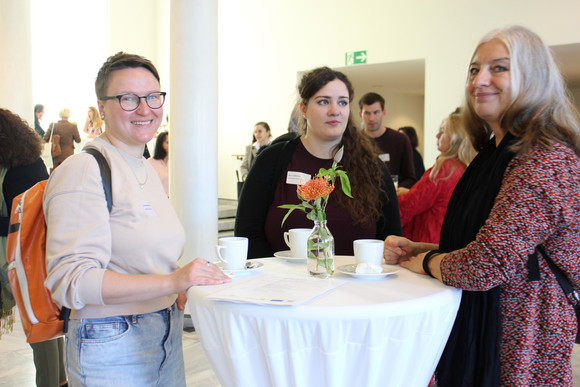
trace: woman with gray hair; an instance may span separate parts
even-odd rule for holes
[[[578,302],[567,298],[551,268],[552,263],[560,269],[577,292],[580,284],[580,266],[577,258],[580,247],[580,129],[578,113],[571,103],[562,78],[549,49],[536,34],[525,28],[516,26],[493,31],[485,36],[475,50],[469,66],[465,94],[464,118],[474,146],[479,153],[467,169],[451,197],[442,227],[440,245],[414,242],[404,238],[389,237],[386,241],[385,256],[387,263],[396,263],[415,272],[430,275],[448,285],[463,289],[462,299],[454,325],[436,371],[438,386],[573,386],[571,356],[577,331],[577,322],[573,305]]]
[[[60,147],[60,153],[53,153],[53,169],[57,167],[68,157],[74,155],[74,145],[73,141],[79,144],[81,140],[77,125],[68,121],[70,117],[70,111],[68,108],[64,108],[59,111],[59,117],[62,119],[57,122],[50,125],[44,136],[44,140],[48,142],[51,141],[51,136],[53,137],[52,142],[56,142],[58,135],[58,143]]]

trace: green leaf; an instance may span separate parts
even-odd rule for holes
[[[349,179],[345,171],[337,171],[337,173],[340,179],[341,183],[341,187],[344,194],[351,198],[352,198],[351,192],[351,188]]]
[[[278,208],[289,209],[289,210],[284,217],[282,221],[281,226],[282,227],[285,221],[291,213],[295,210],[300,210],[304,212],[306,211],[303,205],[301,204],[284,204],[286,205],[282,205],[278,206]]]
[[[323,177],[329,175],[331,175],[335,172],[331,169],[327,170],[328,169],[320,168],[319,173],[318,171],[317,177]]]
[[[302,204],[284,204],[286,205],[282,205],[278,206],[278,208],[287,209],[296,209],[302,206]]]

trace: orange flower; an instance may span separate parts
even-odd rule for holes
[[[324,178],[314,177],[313,179],[309,180],[304,186],[298,185],[297,190],[298,195],[305,200],[309,201],[328,196],[334,189],[334,185],[329,184],[328,180]]]

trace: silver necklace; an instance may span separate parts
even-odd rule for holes
[[[148,178],[148,173],[146,167],[145,170],[145,180],[142,182],[140,182],[136,174],[133,170],[134,169],[130,168],[136,180],[139,185],[140,189],[142,190],[147,182]],[[143,167],[143,162],[141,159],[141,164]]]
[[[127,165],[131,171],[141,190],[142,189],[143,189],[148,180],[148,173],[147,168],[143,168],[145,169],[145,178],[143,182],[140,181],[137,175],[129,162],[123,154],[118,148],[113,145],[119,154],[124,160]],[[140,162],[142,167],[144,167],[143,159],[141,159]]]

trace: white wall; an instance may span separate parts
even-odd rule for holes
[[[344,56],[347,51],[367,50],[369,64],[425,58],[425,102],[424,123],[426,143],[425,166],[432,165],[437,153],[432,140],[443,117],[461,103],[468,62],[477,43],[483,34],[494,28],[515,24],[520,24],[532,28],[550,45],[575,43],[580,42],[580,30],[577,26],[580,13],[580,2],[576,0],[557,0],[550,2],[539,0],[490,0],[484,3],[449,0],[433,2],[423,0],[397,1],[295,0],[291,2],[277,2],[266,0],[220,0],[219,8],[219,197],[236,198],[235,172],[239,162],[230,155],[238,152],[247,141],[253,123],[260,120],[269,121],[275,135],[284,133],[295,96],[296,73],[322,65],[333,67],[344,67]]]
[[[403,126],[411,126],[416,129],[419,139],[419,151],[423,154],[423,148],[425,143],[424,138],[424,96],[419,96],[396,93],[382,92],[381,94],[385,100],[386,115],[384,121],[386,126],[396,130]],[[355,110],[358,110],[358,105]]]
[[[94,0],[90,2],[81,2],[74,0],[30,0],[31,12],[32,67],[33,97],[34,104],[39,103],[45,105],[45,114],[42,121],[42,127],[46,130],[51,122],[59,120],[58,111],[66,106],[71,112],[70,121],[78,123],[79,131],[83,128],[89,106],[97,106],[94,88],[94,83],[98,70],[106,57],[106,10],[104,0]],[[12,36],[11,39],[18,40],[20,36]],[[10,57],[4,52],[5,61]]]
[[[480,37],[492,28],[518,24],[532,28],[550,45],[580,43],[579,17],[580,0],[555,0],[551,2],[540,0],[490,0],[485,3],[451,0],[409,0],[404,2],[396,0],[295,0],[291,2],[264,0],[220,0],[218,4],[219,104],[218,127],[207,130],[218,130],[219,197],[236,198],[235,172],[240,162],[230,155],[240,153],[248,142],[255,122],[268,121],[275,137],[286,131],[289,116],[296,99],[297,73],[320,66],[343,67],[346,51],[367,50],[369,64],[425,59],[425,76],[424,117],[420,118],[419,100],[405,103],[401,115],[388,113],[386,123],[396,128],[405,115],[421,122],[425,132],[425,166],[432,165],[437,153],[433,139],[443,117],[461,103],[468,61]],[[47,121],[52,120],[62,105],[69,104],[75,119],[83,124],[87,106],[94,104],[94,78],[105,57],[120,50],[145,55],[156,64],[162,76],[162,88],[168,89],[168,0],[89,0],[81,2],[74,0],[30,0],[32,5],[33,43],[34,102],[48,104]],[[59,57],[67,58],[65,62],[56,66]],[[353,113],[358,115],[358,106],[353,106]],[[398,97],[389,103],[396,105]]]

